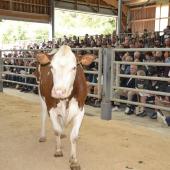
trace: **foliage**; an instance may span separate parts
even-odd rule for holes
[[[2,42],[8,44],[6,43],[11,43],[16,41],[19,40],[23,40],[27,39],[26,30],[24,29],[23,28],[21,25],[19,25],[15,27],[9,26],[6,31],[2,34]]]
[[[41,28],[35,31],[35,39],[40,40],[47,39],[48,37],[48,29]]]
[[[111,33],[115,30],[116,26],[115,25],[115,21],[114,17],[108,16],[97,15],[91,14],[91,15],[84,13],[77,13],[69,11],[56,10],[56,23],[55,21],[56,29],[56,35],[64,35],[62,34],[69,35],[73,35],[73,34],[82,36],[86,34],[87,33],[91,35],[100,34],[106,34]]]
[[[87,33],[90,35],[101,34],[105,34],[112,33],[115,29],[115,21],[114,17],[110,17],[106,16],[83,13],[73,12],[70,11],[56,10],[55,31],[56,38],[64,36],[62,35],[73,36],[71,35],[83,36]],[[19,40],[32,40],[39,39],[43,40],[48,38],[48,34],[49,28],[48,24],[32,23],[28,22],[14,21],[2,20],[2,22],[0,22],[0,41],[5,44],[13,43]]]

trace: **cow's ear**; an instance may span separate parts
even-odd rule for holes
[[[52,56],[56,54],[58,50],[59,49],[54,49],[50,52],[46,54],[50,55],[48,56]]]
[[[36,58],[40,64],[46,64],[50,62],[49,58],[46,54],[42,53],[38,53],[36,56]]]
[[[82,63],[80,64],[87,66],[91,64],[91,63],[98,57],[92,54],[86,54],[82,56],[81,57],[80,62]]]

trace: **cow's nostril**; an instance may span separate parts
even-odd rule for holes
[[[52,90],[52,96],[58,98],[63,98],[64,97],[66,93],[66,89],[56,88],[54,87]]]
[[[63,89],[62,94],[65,94],[66,92],[66,90],[64,90]]]
[[[62,94],[62,91],[61,90],[57,90],[56,93],[58,94]]]

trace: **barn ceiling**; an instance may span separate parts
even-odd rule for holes
[[[130,7],[134,6],[147,5],[152,4],[150,3],[155,3],[160,0],[123,0],[123,3],[128,6]]]
[[[146,5],[157,2],[158,1],[160,0],[122,0],[123,4],[126,6],[131,7],[135,6]],[[102,0],[104,1],[108,4],[112,5],[113,6],[117,5],[118,4],[118,0]]]

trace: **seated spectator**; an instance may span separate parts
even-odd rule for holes
[[[163,111],[162,109],[162,111],[158,109],[159,110],[157,110],[153,113],[151,118],[155,118],[156,119],[157,117],[157,120],[162,122],[165,126],[166,125],[170,126],[170,112],[168,111]],[[159,106],[163,106],[169,108],[170,106],[170,97],[168,96],[156,96],[155,99],[155,105]],[[164,92],[170,93],[170,82],[168,82],[166,87],[164,88]]]
[[[166,48],[170,48],[170,35],[166,36],[166,38],[164,40],[164,47]]]
[[[124,74],[130,74],[130,65],[126,64],[122,64],[120,70],[121,68],[121,73]],[[125,53],[123,57],[122,56],[122,61],[128,62],[132,62],[133,60],[133,58],[128,54],[130,53]]]
[[[134,96],[131,95],[131,91],[127,90],[115,90],[115,96],[118,96],[115,98],[120,98],[120,96],[126,97],[128,100],[128,101],[132,101],[132,97]],[[126,84],[125,82],[124,87],[130,88],[134,88],[135,86],[135,78],[129,78],[127,79],[126,80]],[[136,75],[137,71],[137,66],[135,65],[131,65],[130,68],[130,75]],[[134,108],[135,107],[131,105],[127,105],[127,108],[131,108],[128,110],[126,108],[125,113],[128,114],[133,114]],[[116,103],[113,104],[117,107],[116,105],[119,105]]]
[[[135,88],[140,89],[147,89],[149,84],[149,81],[144,79],[136,79],[135,84]],[[147,94],[143,92],[133,92],[132,90],[131,95],[137,95],[138,99],[138,101],[142,103],[146,103],[146,101],[148,94]],[[137,106],[139,107],[136,107],[136,115],[142,117],[146,116],[146,114],[145,107],[141,106]],[[140,76],[146,76],[146,74],[143,70],[139,70],[138,72],[137,70],[137,75]]]

